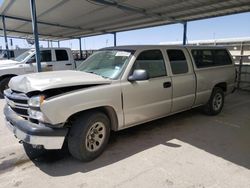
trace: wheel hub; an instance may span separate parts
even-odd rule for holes
[[[105,134],[105,127],[103,123],[101,122],[97,122],[92,125],[91,125],[86,137],[86,146],[87,150],[93,152],[99,149],[103,142],[104,142]]]
[[[219,93],[218,93],[214,96],[213,103],[213,107],[215,111],[216,109],[216,111],[220,109],[222,104],[222,95]]]

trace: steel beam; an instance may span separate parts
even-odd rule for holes
[[[114,37],[114,45],[116,48],[117,44],[117,37],[116,32],[113,33]]]
[[[2,20],[3,30],[4,38],[6,51],[7,53],[7,58],[9,59],[10,58],[9,53],[8,43],[7,38],[6,29],[5,20],[5,16],[2,16]]]
[[[183,45],[186,45],[187,37],[187,22],[184,22],[183,25]]]
[[[119,3],[113,0],[90,0],[93,2],[109,6],[111,6],[115,7],[124,11],[128,11],[138,13],[143,15],[147,17],[151,17],[160,19],[161,20],[166,20],[173,21],[177,23],[179,22],[174,19],[174,18],[157,13],[151,12],[145,9],[132,6],[129,5],[124,3]]]
[[[32,21],[32,25],[33,33],[35,41],[36,58],[37,68],[37,72],[41,72],[41,68],[40,55],[39,38],[38,33],[37,22],[36,11],[36,7],[35,0],[30,0],[30,5]]]
[[[70,0],[60,0],[58,3],[46,10],[39,15],[37,15],[37,19],[40,19],[38,18],[44,15],[47,14],[57,8],[61,6]],[[27,22],[13,29],[17,29],[16,30],[21,28],[27,24]]]
[[[17,0],[10,0],[8,4],[4,10],[3,9],[2,13],[4,16],[7,12],[15,2]]]
[[[83,59],[82,54],[82,45],[81,38],[79,38],[79,47],[80,59]]]
[[[10,32],[17,33],[25,35],[33,35],[33,33],[31,32],[20,31],[14,30],[6,29],[6,32]],[[40,34],[38,35],[45,37],[43,38],[48,38],[49,37],[59,39],[57,38],[61,37],[65,39],[76,39],[72,37],[70,37],[66,38],[62,36],[47,35],[45,34]],[[2,27],[1,29],[0,27],[0,31],[3,31]],[[21,37],[15,37],[18,38],[23,38]],[[16,36],[11,36],[13,38]],[[28,37],[23,37],[25,39]]]
[[[27,37],[21,37],[11,36],[11,38],[16,39],[27,39]],[[3,37],[4,39],[4,35],[0,35],[0,37]],[[3,31],[1,28],[0,31]]]
[[[211,5],[211,6],[206,9],[202,10],[202,9],[209,1],[205,2],[207,3],[203,2],[200,6],[195,6],[196,7],[194,8],[200,11],[190,11],[189,13],[185,14],[181,14],[175,17],[177,20],[181,20],[187,18],[188,18],[188,21],[202,20],[205,19],[217,17],[222,16],[230,15],[238,13],[249,12],[250,8],[246,10],[236,11],[230,11],[232,8],[237,7],[238,10],[243,9],[247,8],[245,7],[250,7],[250,2],[241,3],[237,5],[235,5],[231,4],[227,6],[216,7]],[[177,11],[179,12],[185,11],[191,9],[194,7],[194,5],[190,5],[190,8],[189,6],[183,7],[184,8]],[[168,14],[173,14],[178,10],[172,10],[174,11],[169,11]],[[214,4],[218,4],[218,1],[215,0]],[[205,14],[203,13],[205,12],[207,13],[206,16],[200,16]],[[215,12],[223,12],[221,13],[215,14],[217,13]],[[189,18],[189,17],[194,17],[190,19]],[[194,18],[197,16],[199,18]],[[208,4],[207,6],[209,6]]]
[[[38,24],[42,24],[50,26],[60,27],[70,29],[82,30],[84,28],[78,27],[68,26],[59,24],[51,23],[44,22],[40,21],[37,21]],[[32,22],[32,20],[24,18],[17,17],[11,16],[5,16],[7,19],[11,19],[27,22]],[[4,16],[3,15],[0,15],[0,16]]]

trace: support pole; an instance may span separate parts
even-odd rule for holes
[[[47,43],[48,49],[49,47],[49,41],[48,39]]]
[[[79,38],[79,47],[80,59],[83,59],[82,54],[82,47],[81,38]]]
[[[187,22],[184,22],[183,25],[183,45],[186,45],[187,37]]]
[[[58,41],[58,48],[60,48],[60,41]]]
[[[53,48],[53,41],[51,39],[51,48]]]
[[[241,42],[240,57],[239,64],[239,68],[237,74],[238,74],[237,77],[238,77],[237,84],[237,89],[240,89],[242,71],[243,58],[244,48],[244,44],[245,43]]]
[[[37,26],[37,22],[36,9],[35,0],[30,0],[30,6],[32,21],[32,25],[33,33],[35,41],[36,58],[37,68],[37,72],[41,72],[40,54],[39,41],[38,30]]]
[[[5,16],[3,14],[2,19],[3,28],[4,38],[5,44],[7,55],[8,60],[10,58],[8,44],[6,30],[5,20]]]
[[[116,32],[113,33],[114,37],[114,45],[116,48],[117,44]]]

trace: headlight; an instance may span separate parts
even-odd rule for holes
[[[43,102],[45,98],[45,96],[43,95],[38,95],[40,96],[35,96],[30,98],[28,101],[28,105],[32,107],[40,107],[40,106]]]

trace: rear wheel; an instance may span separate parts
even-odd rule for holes
[[[7,78],[3,78],[0,82],[0,98],[4,98],[4,90],[9,88],[8,84],[11,78],[12,77],[5,77]]]
[[[218,87],[215,87],[212,92],[212,93],[208,102],[204,107],[204,110],[206,114],[211,115],[216,115],[220,113],[224,105],[224,93],[222,89]]]
[[[104,114],[100,112],[93,112],[95,111],[86,113],[82,116],[80,116],[74,121],[68,137],[68,147],[71,154],[76,158],[83,161],[89,161],[94,159],[100,155],[104,150],[108,142],[110,133],[110,121],[108,117]]]

